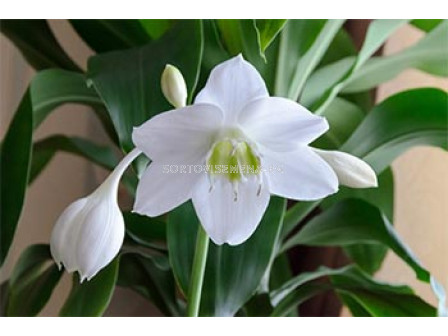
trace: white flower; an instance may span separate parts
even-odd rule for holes
[[[66,208],[57,221],[53,229],[50,242],[50,246],[52,257],[59,266],[63,265],[69,272],[79,271],[81,282],[92,278],[103,268],[110,263],[118,253],[123,242],[125,229],[123,217],[117,203],[117,196],[119,180],[126,168],[141,152],[135,149],[121,162],[103,183],[89,196],[76,201]]]
[[[352,155],[338,151],[327,151],[315,149],[313,150],[324,159],[334,170],[339,180],[339,184],[354,188],[361,188],[376,187],[378,184],[376,175],[373,169],[364,161]]]
[[[167,64],[162,74],[161,81],[161,85],[162,91],[165,97],[174,107],[178,108],[186,106],[187,94],[187,89],[185,81],[180,71],[174,66]]]
[[[133,141],[152,161],[142,177],[138,186],[134,211],[149,216],[157,216],[169,211],[190,199],[204,228],[212,240],[217,244],[227,243],[233,245],[241,244],[252,235],[263,216],[272,194],[295,200],[314,200],[323,198],[338,191],[338,178],[331,166],[307,145],[327,131],[329,126],[325,118],[316,116],[294,101],[277,97],[270,97],[263,80],[255,68],[241,57],[237,56],[215,67],[212,71],[205,87],[198,95],[193,105],[159,114],[133,131]],[[216,168],[198,173],[199,165]],[[243,170],[247,165],[255,169]],[[218,168],[228,167],[227,171]],[[242,168],[235,171],[232,167]]]

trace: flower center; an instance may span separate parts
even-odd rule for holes
[[[247,140],[241,137],[241,134],[236,134],[237,131],[232,131],[226,134],[231,136],[222,138],[213,145],[207,159],[207,165],[210,182],[210,192],[213,188],[214,180],[220,177],[224,177],[233,185],[234,195],[234,200],[237,201],[238,189],[238,183],[245,181],[248,176],[257,176],[260,186],[258,193],[260,193],[261,187],[261,166],[260,157]]]

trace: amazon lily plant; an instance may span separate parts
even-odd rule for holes
[[[401,242],[390,224],[391,216],[381,207],[384,201],[374,199],[389,180],[384,174],[393,157],[417,142],[413,137],[413,130],[424,131],[429,119],[442,123],[447,94],[435,89],[414,90],[392,97],[366,116],[356,104],[366,97],[354,94],[378,85],[379,72],[369,75],[369,58],[391,33],[408,22],[404,20],[373,21],[358,56],[348,56],[346,63],[324,63],[324,51],[331,52],[330,42],[337,43],[340,35],[348,38],[340,20],[307,21],[257,20],[250,24],[243,20],[239,23],[246,34],[255,34],[256,54],[244,49],[235,54],[226,40],[224,21],[179,21],[158,40],[132,49],[97,54],[89,62],[86,86],[78,89],[104,103],[117,142],[127,154],[118,164],[111,165],[111,173],[93,193],[72,203],[62,213],[53,228],[49,249],[55,266],[74,273],[74,291],[93,290],[109,280],[112,294],[115,284],[133,289],[149,299],[160,297],[155,303],[165,315],[211,316],[265,314],[275,316],[294,315],[302,294],[308,298],[334,289],[354,314],[381,315],[369,306],[368,295],[374,295],[380,304],[388,305],[387,295],[413,297],[411,312],[416,315],[435,315],[435,309],[419,298],[408,288],[377,283],[371,276],[381,262],[387,246],[410,265],[421,280],[429,282],[430,274]],[[309,273],[291,274],[286,252],[295,245],[322,246],[341,245],[354,263],[339,269],[321,267]],[[431,41],[443,41],[440,29],[448,24],[441,21],[427,33],[428,42],[420,48],[433,56],[427,62],[441,62],[444,58],[431,48]],[[316,30],[316,38],[297,60],[292,48],[300,42],[300,25]],[[414,104],[434,115],[408,127],[400,111],[408,113]],[[20,281],[21,267],[12,278],[7,313],[18,309],[14,301],[24,294],[14,286]],[[45,80],[59,80],[84,81],[83,77],[65,70],[47,70]],[[133,206],[126,210],[117,202],[121,179],[127,187]],[[211,35],[222,42],[203,46],[203,33],[216,29],[223,35]],[[74,308],[70,299],[60,312],[69,316]],[[267,311],[255,304],[263,297],[268,299]],[[330,283],[320,286],[312,281],[325,276]],[[72,25],[81,34],[84,23],[74,20]],[[135,21],[134,26],[148,30],[153,26]],[[395,125],[400,125],[400,132],[408,132],[406,137],[399,137]],[[432,278],[440,294],[444,287]],[[379,58],[374,65],[381,68],[381,62],[388,62]],[[13,140],[7,135],[3,149]],[[26,264],[26,255],[18,262]],[[194,90],[199,77],[200,87]]]

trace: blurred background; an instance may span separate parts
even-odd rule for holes
[[[395,178],[395,226],[399,234],[428,269],[433,274],[448,288],[448,253],[448,153],[436,148],[420,147],[407,152],[394,162],[393,167]],[[47,168],[34,182],[28,192],[22,216],[15,239],[7,260],[0,270],[0,282],[8,278],[12,267],[25,247],[37,243],[48,243],[52,228],[58,216],[69,203],[91,192],[104,177],[104,171],[77,157],[63,153],[56,155]],[[2,34],[0,40],[0,138],[3,138],[12,117],[34,73],[17,50]],[[85,136],[101,144],[107,142],[107,138],[95,117],[88,113],[85,107],[67,105],[59,108],[58,112],[51,114],[35,134],[36,140],[51,134],[63,132],[68,135]],[[376,276],[379,280],[408,284],[428,302],[436,305],[436,301],[428,285],[417,281],[412,270],[390,252],[383,266]],[[381,86],[375,95],[378,102],[399,91],[410,88],[430,86],[448,90],[448,80],[427,75],[415,70],[407,70],[393,80]],[[158,314],[155,309],[133,292],[118,288],[106,315],[115,316],[144,316]],[[67,22],[63,20],[49,20],[50,25],[62,46],[82,68],[86,68],[87,58],[94,53],[81,41]],[[387,55],[392,54],[416,42],[423,34],[413,27],[405,26],[395,33],[383,48],[383,54]],[[59,284],[46,308],[40,313],[44,316],[53,316],[57,314],[68,294],[71,284],[71,277],[64,273],[63,279]],[[353,36],[361,40],[365,21],[359,20],[350,20],[349,27]],[[344,310],[341,315],[349,315]]]

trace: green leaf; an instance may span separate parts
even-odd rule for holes
[[[61,309],[59,315],[67,317],[69,316],[76,317],[87,317],[102,316],[108,306],[113,294],[118,276],[119,264],[119,259],[117,258],[105,268],[98,273],[92,280],[81,283],[78,274],[73,274],[73,284],[69,296]]]
[[[168,316],[181,316],[180,308],[177,302],[175,282],[167,257],[163,256],[145,256],[135,253],[125,253],[120,258],[120,269],[117,284],[119,286],[130,288],[149,300],[155,304],[164,315]]]
[[[360,244],[379,243],[389,247],[404,261],[414,270],[418,279],[427,282],[429,281],[429,272],[424,268],[406,245],[402,242],[385,216],[383,216],[377,208],[361,200],[355,199],[349,199],[338,203],[325,212],[309,221],[299,232],[286,241],[283,247],[283,251],[295,245],[320,246],[344,246]]]
[[[350,138],[341,148],[342,151],[348,152],[363,159],[371,165],[377,173],[382,172],[398,156],[411,147],[419,145],[428,145],[437,146],[448,149],[447,138],[448,126],[446,116],[446,109],[448,105],[448,94],[442,90],[427,88],[429,89],[418,89],[402,92],[390,97],[378,105],[370,112]]]
[[[117,165],[118,161],[114,152],[110,147],[98,145],[88,140],[77,137],[69,137],[62,135],[54,135],[38,141],[33,145],[33,151],[29,183],[32,183],[54,156],[58,150],[83,157],[93,162],[106,169],[111,170]]]
[[[390,56],[382,57],[374,57],[359,66],[356,71],[350,71],[353,67],[356,61],[356,57],[347,57],[330,64],[319,69],[311,76],[305,87],[301,99],[301,103],[309,107],[321,105],[327,100],[332,101],[328,98],[331,92],[332,96],[339,92],[346,93],[363,92],[375,87],[380,84],[395,77],[404,70],[410,68],[417,68],[424,71],[438,75],[447,75],[448,70],[448,66],[445,61],[448,47],[445,37],[448,21],[441,24],[435,29],[429,33],[417,43],[403,51]],[[383,32],[393,32],[397,26],[390,25],[391,30],[384,30]],[[390,21],[388,20],[378,20],[381,21]],[[382,34],[383,39],[386,36]],[[382,38],[379,42],[384,41]],[[332,91],[335,86],[337,87]]]
[[[335,98],[326,109],[324,114],[330,126],[329,130],[311,145],[314,147],[325,149],[339,149],[351,135],[364,118],[364,113],[359,106],[341,98]]]
[[[257,34],[257,39],[259,47],[260,55],[265,59],[265,50],[270,46],[273,41],[282,30],[287,20],[285,19],[258,19],[254,21]]]
[[[166,222],[165,218],[161,217],[155,217],[155,218],[144,216],[131,212],[124,212],[123,214],[126,226],[126,233],[131,239],[137,243],[150,248],[154,248],[159,250],[163,248],[156,243],[160,242],[164,242],[166,239]]]
[[[347,93],[358,92],[367,90],[395,77],[404,70],[408,68],[416,68],[434,75],[441,76],[448,76],[448,64],[445,57],[448,53],[448,42],[446,38],[446,32],[448,28],[448,20],[445,20],[418,42],[414,45],[404,51],[390,56],[373,58],[355,73],[344,85],[342,92]]]
[[[151,41],[151,37],[138,20],[124,19],[120,20],[116,19],[103,20],[83,19],[78,19],[76,20],[70,20],[70,22],[73,27],[80,36],[92,49],[98,53],[108,52],[108,51],[124,49],[142,45]]]
[[[145,30],[148,35],[153,39],[155,40],[161,37],[172,25],[172,20],[166,19],[142,19],[138,20]]]
[[[0,200],[1,204],[0,225],[0,265],[2,265],[10,247],[21,212],[28,180],[31,159],[32,137],[33,131],[47,116],[52,110],[61,105],[69,102],[97,106],[102,103],[94,92],[86,87],[83,75],[63,70],[52,69],[40,72],[34,77],[17,110],[6,134],[1,147],[0,160],[1,169],[0,174],[0,181],[9,181],[0,185]]]
[[[378,188],[356,189],[341,187],[338,193],[325,199],[321,205],[323,209],[327,209],[343,199],[356,198],[361,199],[377,207],[387,218],[393,224],[394,194],[394,182],[392,170],[389,167],[378,176]],[[370,274],[375,273],[381,266],[387,252],[387,247],[381,244],[361,244],[357,245],[350,245],[343,248],[346,254],[359,266],[365,271]]]
[[[270,264],[274,254],[274,249],[282,224],[285,201],[276,197],[272,197],[268,208],[257,230],[248,241],[235,247],[231,247],[227,245],[217,246],[210,243],[202,295],[201,307],[201,315],[210,316],[232,316],[247,302],[257,289],[267,268]],[[168,218],[167,238],[170,255],[170,261],[177,281],[182,291],[187,292],[191,273],[196,235],[199,223],[192,206],[190,202],[173,211]]]
[[[216,21],[217,26],[221,35],[222,40],[225,47],[231,56],[234,56],[240,53],[244,50],[244,39],[243,41],[244,32],[240,22],[243,20],[233,19],[221,19]]]
[[[389,167],[380,174],[378,176],[378,187],[374,188],[358,189],[350,188],[341,186],[339,192],[325,199],[324,199],[321,205],[323,209],[327,209],[339,202],[346,199],[353,198],[357,198],[365,201],[376,207],[392,222],[394,219],[393,213],[394,207],[394,179],[392,169]]]
[[[440,24],[440,23],[444,21],[441,19],[415,19],[411,21],[411,26],[412,24],[415,28],[416,27],[425,32],[429,32],[431,31]]]
[[[324,201],[299,202],[286,211],[282,234],[283,239],[288,236],[296,226],[299,223],[307,217],[315,208],[321,204],[322,208],[326,210],[344,199],[355,198],[361,199],[375,206],[381,210],[391,222],[393,221],[394,195],[394,186],[392,170],[389,168],[378,176],[378,188],[360,189],[356,189],[341,187],[338,193],[325,199]],[[345,246],[344,250],[352,260],[358,264],[361,268],[369,273],[373,273],[377,271],[381,265],[388,248],[380,244],[370,243],[368,244],[362,244]]]
[[[52,68],[62,68],[67,70],[80,71],[80,68],[72,61],[59,44],[50,28],[45,20],[1,20],[0,27],[1,32],[17,47],[30,65],[37,70]]]
[[[344,22],[344,20],[334,19],[327,20],[321,31],[307,51],[298,61],[290,84],[287,97],[296,101],[298,100],[305,84],[312,71],[317,67],[334,38]]]
[[[291,233],[298,223],[304,220],[315,208],[319,206],[321,200],[316,201],[300,201],[295,204],[287,210],[285,215],[284,222],[282,229],[281,237],[283,239]]]
[[[371,278],[366,274],[355,268],[347,268],[345,272],[330,275],[330,279],[332,284],[338,291],[349,295],[356,301],[372,316],[380,317],[381,316],[435,316],[435,309],[413,293],[412,289],[406,286],[397,286],[379,282]]]
[[[121,51],[116,51],[94,56],[88,61],[88,77],[106,105],[119,137],[122,148],[127,152],[134,147],[131,137],[133,127],[140,125],[154,115],[172,109],[161,93],[160,84],[160,78],[166,64],[171,64],[179,68],[185,79],[191,97],[197,82],[202,53],[202,32],[200,20],[185,20],[179,22],[160,39],[144,46]]]
[[[409,20],[375,20],[370,24],[366,34],[366,36],[360,51],[351,67],[342,77],[338,82],[338,84],[329,89],[319,107],[316,111],[316,114],[323,114],[325,110],[350,79],[356,72],[381,46],[387,39],[392,34],[400,27]]]
[[[302,302],[315,295],[331,289],[336,290],[342,297],[355,316],[435,316],[435,309],[430,305],[418,297],[413,293],[412,289],[406,286],[398,286],[379,282],[368,276],[367,274],[352,266],[348,266],[340,269],[330,269],[325,267],[321,267],[313,272],[303,273],[290,280],[277,290],[273,292],[272,300],[276,303],[272,316],[284,316]],[[328,277],[331,282],[317,284],[313,281],[323,277]]]
[[[52,260],[50,253],[49,246],[41,244],[42,245],[33,245],[29,247],[23,252],[14,268],[9,281],[9,294],[6,311],[7,316],[36,316],[46,304],[62,275],[57,266]]]
[[[309,49],[315,40],[325,24],[327,20],[288,20],[280,35],[279,52],[278,56],[275,83],[274,95],[286,97],[292,80],[293,75],[295,72],[299,61],[302,57]]]

